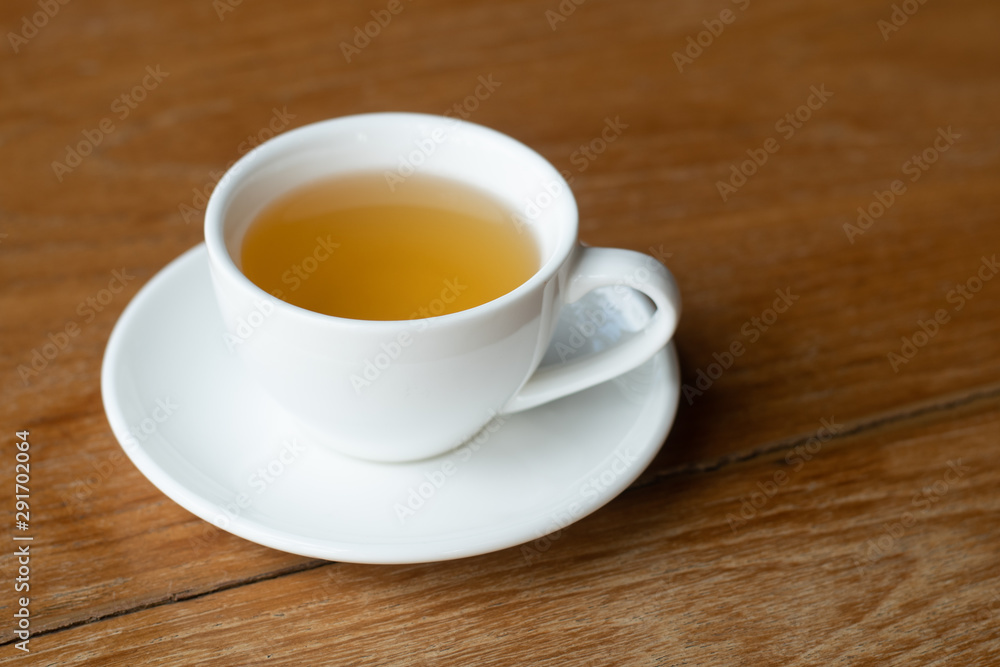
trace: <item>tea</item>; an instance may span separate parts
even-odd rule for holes
[[[415,174],[391,191],[381,173],[361,173],[316,181],[289,192],[272,202],[251,222],[243,241],[241,256],[242,272],[259,287],[290,303],[323,314],[362,320],[401,320],[452,313],[478,306],[504,295],[528,280],[539,269],[539,253],[532,235],[514,224],[509,209],[486,193],[453,180]]]

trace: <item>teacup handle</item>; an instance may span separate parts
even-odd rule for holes
[[[513,413],[532,408],[607,381],[640,366],[668,343],[676,329],[681,309],[680,293],[672,274],[653,257],[632,250],[579,246],[572,261],[563,295],[563,303],[575,302],[589,292],[600,287],[624,285],[642,292],[654,302],[656,310],[647,324],[636,336],[620,344],[581,360],[547,367],[536,371],[502,410],[506,413]]]

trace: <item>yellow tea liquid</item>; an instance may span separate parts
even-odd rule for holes
[[[531,234],[515,225],[508,209],[485,193],[456,181],[415,174],[391,191],[381,173],[363,173],[312,182],[274,200],[251,222],[243,241],[241,256],[242,272],[262,289],[292,304],[327,315],[362,320],[399,320],[441,315],[472,308],[502,296],[528,280],[539,269],[539,253]]]

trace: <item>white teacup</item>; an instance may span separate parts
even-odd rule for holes
[[[214,287],[231,343],[246,369],[274,400],[338,451],[360,458],[388,462],[428,458],[459,446],[499,414],[523,411],[608,380],[642,365],[670,340],[679,318],[680,296],[671,274],[654,258],[630,250],[584,247],[577,240],[578,215],[575,200],[560,173],[540,155],[510,137],[481,126],[445,117],[408,113],[377,113],[344,117],[304,126],[270,139],[235,164],[212,193],[205,217],[205,235]],[[458,313],[407,321],[362,321],[323,315],[280,301],[260,289],[240,271],[240,249],[247,227],[264,206],[289,190],[314,180],[361,172],[384,172],[389,187],[416,171],[469,184],[490,193],[512,211],[511,223],[533,236],[541,253],[540,267],[530,279],[502,297]],[[562,305],[576,300],[597,287],[624,285],[639,290],[653,300],[657,310],[641,333],[597,355],[535,372],[548,346]]]

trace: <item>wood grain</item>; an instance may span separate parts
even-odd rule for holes
[[[408,566],[327,565],[38,637],[38,660],[81,665],[99,659],[126,665],[141,657],[144,664],[445,664],[449,665],[682,664],[826,665],[843,664],[988,664],[1000,649],[1000,573],[997,569],[998,541],[992,533],[1000,502],[995,492],[1000,476],[993,461],[1000,432],[1000,398],[993,398],[836,438],[816,446],[802,443],[710,472],[666,475],[629,491],[605,509],[562,531],[519,548],[453,562]]]
[[[1000,281],[973,282],[1000,249],[1000,155],[997,5],[983,0],[925,4],[884,40],[877,22],[891,18],[892,3],[866,0],[795,2],[586,2],[552,25],[559,3],[542,0],[411,2],[349,63],[340,48],[385,2],[300,3],[290,7],[244,2],[222,15],[207,1],[134,3],[98,0],[64,5],[36,35],[0,61],[0,304],[0,424],[6,433],[30,428],[38,469],[32,507],[40,533],[33,628],[48,651],[105,636],[92,655],[115,661],[153,638],[136,619],[151,619],[183,637],[206,659],[222,639],[255,637],[239,660],[252,660],[284,621],[273,610],[296,608],[297,639],[322,652],[324,637],[368,633],[364,602],[382,609],[375,641],[352,658],[370,656],[505,662],[556,660],[570,643],[597,662],[731,663],[739,659],[824,664],[879,655],[902,662],[954,659],[973,663],[995,644],[997,624],[945,626],[945,618],[967,618],[995,585],[996,548],[983,514],[996,503],[996,487],[971,481],[939,523],[920,523],[903,538],[911,546],[872,565],[875,607],[863,605],[842,561],[848,547],[884,521],[882,505],[834,503],[858,478],[905,495],[913,484],[932,484],[950,447],[987,464],[992,421],[967,407],[991,405],[1000,391]],[[633,490],[559,540],[536,567],[518,571],[516,550],[457,564],[395,569],[331,566],[265,549],[215,530],[170,502],[123,459],[103,415],[99,384],[101,356],[116,317],[141,285],[201,237],[200,215],[184,212],[272,121],[289,128],[343,114],[396,109],[443,113],[471,96],[481,75],[501,84],[467,116],[526,142],[573,178],[584,241],[664,254],[682,289],[686,307],[677,338],[688,396],[664,450]],[[813,435],[824,417],[846,425],[836,444],[841,468],[809,465],[810,492],[830,501],[829,515],[786,510],[776,531],[726,534],[718,511],[734,502],[700,494],[729,485],[738,496],[753,492],[760,463]],[[725,8],[736,18],[680,73],[673,57]],[[71,172],[57,175],[51,166],[108,117],[116,128]],[[770,138],[780,147],[724,202],[717,185]],[[844,232],[898,178],[907,188],[861,235]],[[327,579],[346,587],[345,614],[319,594],[301,608],[291,598]],[[948,318],[906,364],[889,360],[941,310]],[[832,93],[790,136],[778,123],[808,101],[814,87]],[[656,530],[662,523],[683,536],[698,573],[672,569],[673,543]],[[933,147],[940,131],[959,135],[914,182],[910,160]],[[150,68],[169,73],[125,114],[114,101],[142,83]],[[20,0],[0,6],[0,24],[15,32],[39,6]],[[34,374],[31,360],[72,324],[80,331]],[[599,137],[608,119],[626,127],[592,159],[581,150]],[[818,579],[789,590],[780,575],[812,564]],[[767,564],[744,580],[726,558],[735,542],[747,565]],[[969,423],[938,446],[923,440],[959,418]],[[116,272],[130,277],[108,303],[93,305]],[[872,454],[870,430],[881,423],[899,431]],[[797,297],[767,325],[778,289]],[[216,632],[186,616],[223,616]],[[0,485],[12,489],[13,466],[3,462]],[[154,645],[147,657],[186,662]],[[489,597],[441,583],[454,577]],[[546,636],[529,639],[539,619],[547,619]],[[0,595],[0,614],[9,614],[15,598]],[[954,533],[968,512],[974,533]],[[787,599],[761,594],[761,588],[789,591]],[[896,456],[912,471],[896,480]],[[13,558],[5,554],[0,572],[14,572]],[[11,639],[11,626],[0,623],[0,642]],[[602,535],[600,545],[582,538],[591,529]],[[673,600],[675,571],[685,593]],[[727,363],[734,342],[745,351]],[[912,635],[921,623],[938,633]]]

